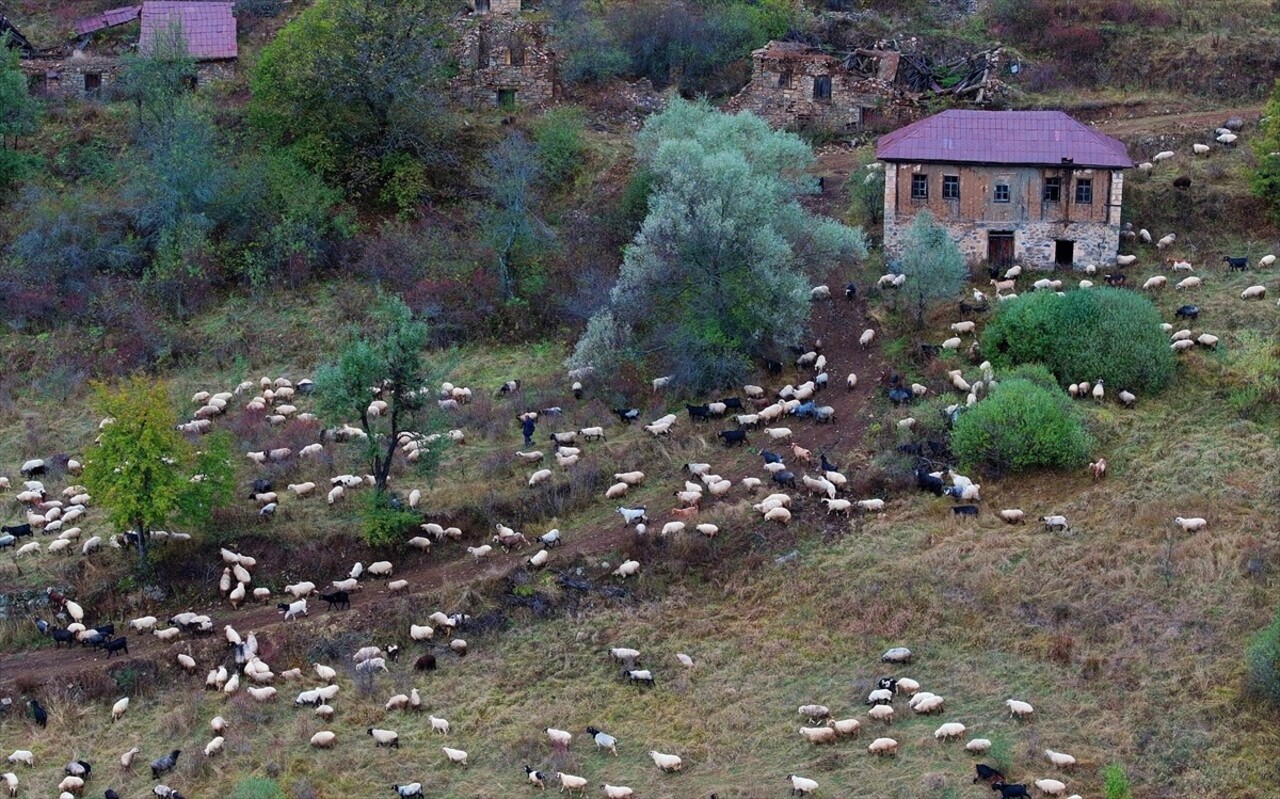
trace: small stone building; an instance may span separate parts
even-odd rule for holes
[[[847,69],[842,59],[803,43],[771,41],[764,47],[752,52],[752,79],[729,103],[730,110],[753,112],[778,128],[803,128],[816,127],[843,132],[861,130],[865,113],[879,104],[876,86],[868,84],[866,77]],[[891,62],[896,65],[896,52]]]
[[[889,256],[901,255],[905,234],[919,211],[928,209],[949,231],[970,263],[986,262],[1002,266],[1017,262],[1036,268],[1114,264],[1119,244],[1123,171],[1134,166],[1123,143],[1096,131],[1058,111],[1005,111],[945,110],[879,138],[876,157],[885,165],[884,248]]]
[[[471,0],[472,13],[459,21],[461,38],[458,54],[460,70],[452,85],[454,95],[461,102],[472,107],[496,106],[509,108],[542,106],[550,102],[556,97],[555,55],[548,45],[546,32],[542,24],[522,14],[521,0]]]
[[[77,20],[73,25],[76,35],[84,38],[80,47],[57,48],[33,54],[21,64],[32,92],[48,96],[79,96],[96,97],[109,90],[123,69],[117,53],[96,53],[87,46],[93,33],[106,28],[128,24],[140,19],[138,51],[145,54],[153,47],[155,42],[174,26],[180,30],[188,52],[196,61],[196,82],[230,76],[238,55],[236,19],[233,14],[234,3],[227,0],[176,2],[172,0],[148,0],[138,5],[120,7]]]

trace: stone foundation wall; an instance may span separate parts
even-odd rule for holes
[[[1119,228],[1101,223],[1056,223],[1040,222],[1030,223],[952,222],[940,220],[971,266],[987,261],[988,233],[1012,231],[1014,236],[1014,262],[1033,269],[1053,269],[1062,267],[1055,263],[1056,240],[1074,241],[1072,268],[1081,269],[1090,264],[1105,267],[1114,266],[1119,242]],[[886,224],[884,246],[886,254],[892,258],[901,257],[910,220],[897,224]]]

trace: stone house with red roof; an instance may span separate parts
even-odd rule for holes
[[[899,129],[878,139],[877,156],[885,170],[884,217],[884,249],[892,257],[901,254],[906,233],[919,211],[928,209],[951,234],[970,263],[1023,264],[1031,268],[1082,267],[1088,264],[1113,265],[1118,250],[1124,170],[1134,166],[1123,144],[1092,129],[1059,111],[1004,111],[948,110]]]
[[[138,52],[145,54],[174,26],[180,31],[188,52],[196,61],[196,82],[228,77],[238,56],[237,27],[231,0],[180,1],[170,0],[146,0],[140,4],[114,8],[98,14],[76,20],[73,25],[77,37],[88,37],[98,31],[139,21]],[[67,53],[42,53],[37,57],[24,59],[21,64],[33,93],[55,96],[99,96],[118,78],[123,66],[117,54],[95,52],[81,45]]]

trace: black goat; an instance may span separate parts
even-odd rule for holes
[[[910,390],[898,387],[893,387],[888,392],[888,399],[895,405],[901,405],[907,403],[913,398],[913,394]]]
[[[1189,176],[1184,175],[1175,178],[1172,184],[1175,188],[1186,189],[1191,186],[1191,180]]]
[[[181,750],[175,749],[168,754],[156,759],[151,762],[151,770],[153,775],[153,779],[158,779],[161,775],[174,769]]]
[[[112,789],[107,789],[104,794],[104,799],[120,799],[118,793]]]
[[[345,591],[336,590],[329,593],[319,593],[317,598],[329,604],[326,610],[334,610],[335,608],[350,609],[350,604],[349,593]]]
[[[980,763],[975,765],[976,774],[973,783],[981,781],[986,782],[994,781],[1003,783],[1005,778],[1003,774],[997,770],[985,764]]]
[[[897,446],[896,450],[902,454],[913,455],[919,457],[923,456],[924,448],[923,444],[917,442],[913,442]]]
[[[857,289],[855,284],[851,282],[846,285],[845,290],[845,299],[851,302],[855,300],[857,295]]]
[[[707,420],[711,418],[711,413],[708,405],[692,405],[686,404],[687,411],[691,420],[695,422]]]
[[[877,689],[887,690],[896,692],[896,688],[898,681],[896,678],[888,677],[882,677],[877,680]]]
[[[782,372],[783,366],[780,361],[769,359],[765,359],[765,366],[767,371],[771,374],[779,374]]]
[[[918,488],[932,492],[936,497],[942,497],[944,490],[944,483],[941,478],[933,476],[922,467],[918,467],[916,471],[916,480]]]
[[[734,397],[724,398],[719,400],[720,403],[724,404],[726,410],[736,410],[741,411],[745,409],[740,398]]]
[[[797,489],[796,476],[793,471],[786,470],[777,472],[772,475],[772,481],[781,485],[787,485],[793,489]]]
[[[1224,256],[1222,260],[1227,263],[1229,267],[1229,271],[1245,271],[1249,270],[1248,257],[1234,257]]]
[[[770,451],[764,450],[760,454],[766,464],[773,463],[783,463],[783,458],[779,455]]]
[[[117,652],[122,652],[126,655],[129,654],[127,642],[127,637],[120,637],[105,641],[101,647],[106,650],[108,659]]]
[[[1024,784],[1006,784],[1002,782],[996,782],[991,785],[993,791],[1001,792],[1001,799],[1031,799]]]
[[[1176,318],[1183,319],[1196,320],[1200,311],[1198,305],[1189,304],[1179,307],[1175,313]]]
[[[33,530],[30,524],[25,523],[23,524],[8,526],[0,526],[0,533],[12,535],[15,539],[28,536],[33,536]]]
[[[1109,273],[1104,275],[1104,281],[1108,286],[1117,287],[1124,286],[1127,282],[1127,275],[1116,273]]]
[[[821,467],[824,472],[839,472],[839,466],[829,461],[824,453],[820,453],[820,463]]]
[[[415,661],[414,668],[419,671],[435,670],[437,665],[435,655],[428,653],[422,655]]]
[[[723,440],[726,447],[731,447],[737,444],[742,445],[746,445],[748,441],[745,430],[728,430],[720,431],[717,435]]]
[[[271,480],[263,478],[258,478],[253,481],[251,486],[253,494],[266,493],[273,490],[273,484]]]
[[[625,424],[629,424],[639,418],[640,413],[639,409],[635,408],[623,409],[615,408],[611,411],[619,417],[620,421]]]
[[[955,506],[951,509],[954,515],[978,516],[979,508],[975,505],[961,505],[959,506]]]
[[[46,709],[42,707],[36,699],[31,699],[29,702],[34,720],[40,727],[45,728],[47,725],[48,715]]]
[[[65,643],[69,644],[74,642],[75,638],[73,633],[61,628],[53,628],[50,633],[55,642],[55,647]]]

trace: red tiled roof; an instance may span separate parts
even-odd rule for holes
[[[232,14],[234,2],[185,2],[170,0],[147,0],[142,5],[139,50],[146,54],[159,35],[175,22],[180,24],[190,55],[198,60],[237,58],[236,20]]]
[[[1097,132],[1059,111],[998,111],[948,110],[907,126],[882,137],[877,141],[877,159],[889,161],[984,163],[1031,165],[1060,165],[1064,159],[1071,159],[1075,166],[1106,168],[1130,168],[1134,166],[1123,143]]]
[[[129,22],[137,18],[142,6],[135,5],[111,9],[96,15],[74,21],[74,28],[77,35],[85,35],[95,31]]]

